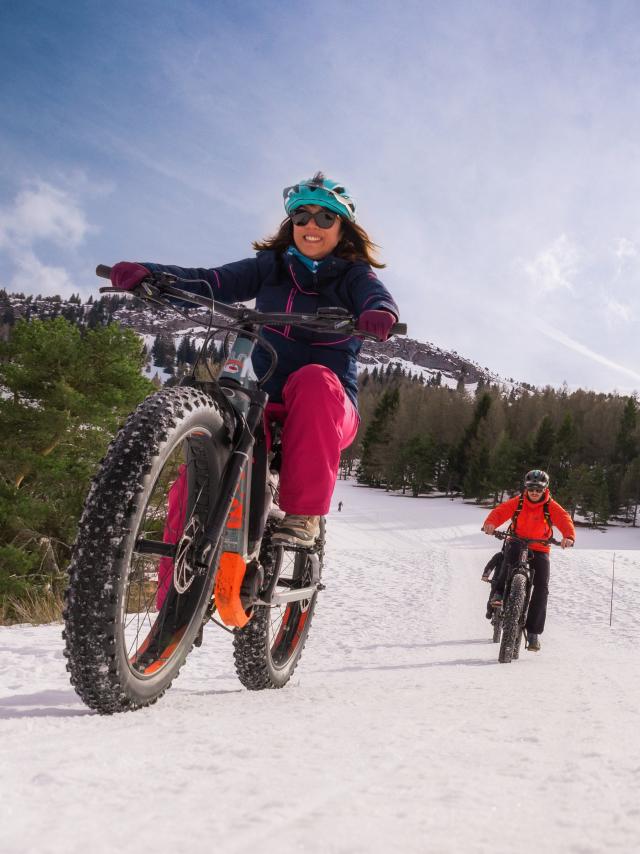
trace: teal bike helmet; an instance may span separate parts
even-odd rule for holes
[[[306,179],[283,190],[283,196],[285,209],[288,215],[297,208],[303,205],[316,205],[330,209],[351,222],[355,222],[356,204],[345,187],[336,182],[326,178],[322,172],[318,172],[310,179]]]

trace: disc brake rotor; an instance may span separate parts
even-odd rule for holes
[[[182,536],[176,548],[173,577],[175,590],[180,594],[184,594],[190,587],[194,579],[196,574],[192,564],[192,546],[199,532],[199,525],[196,517],[192,517],[188,524],[185,528]]]

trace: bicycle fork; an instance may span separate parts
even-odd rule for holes
[[[255,342],[239,335],[220,375],[220,387],[235,414],[238,436],[234,436],[234,448],[220,487],[220,497],[212,520],[205,534],[199,562],[209,567],[219,553],[214,590],[214,600],[218,614],[225,625],[241,628],[249,621],[254,606],[281,605],[310,598],[320,587],[320,562],[318,556],[308,549],[290,549],[305,552],[310,562],[311,576],[310,583],[303,588],[276,590],[280,569],[280,562],[275,568],[267,588],[259,595],[263,580],[263,570],[255,559],[255,554],[248,555],[253,447],[268,398],[266,393],[256,388],[254,382],[248,376],[248,367]],[[254,577],[247,577],[250,570],[255,570]]]

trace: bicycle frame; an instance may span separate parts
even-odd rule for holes
[[[250,377],[251,356],[257,340],[244,334],[242,329],[236,339],[219,375],[218,385],[235,416],[236,434],[232,456],[224,476],[221,499],[212,524],[205,532],[205,542],[200,552],[200,560],[208,567],[218,551],[221,551],[215,586],[215,603],[221,618],[227,625],[242,626],[250,619],[241,601],[241,589],[249,561],[255,554],[249,554],[249,537],[251,485],[253,467],[250,463],[257,431],[262,422],[268,397]],[[222,540],[221,548],[216,546]]]
[[[498,539],[517,542],[520,550],[517,562],[508,567],[504,585],[504,601],[507,601],[511,587],[512,580],[516,574],[524,575],[526,582],[526,596],[520,620],[521,627],[525,624],[528,612],[534,580],[535,572],[531,562],[530,545],[534,543],[546,545],[550,544],[559,545],[558,541],[551,537],[547,539],[528,539],[519,537],[515,535],[495,530],[494,535]]]
[[[252,462],[259,454],[252,454],[257,441],[262,445],[266,444],[266,436],[259,435],[268,398],[267,394],[259,389],[250,375],[251,355],[257,343],[253,329],[248,326],[240,331],[218,377],[218,385],[235,415],[240,434],[229,467],[229,478],[225,506],[230,496],[229,512],[224,516],[224,531],[216,527],[224,512],[216,515],[215,523],[204,533],[210,543],[216,543],[222,538],[221,550],[214,591],[216,610],[225,624],[241,627],[248,622],[252,607],[278,605],[310,598],[320,585],[319,562],[315,555],[312,585],[282,593],[274,593],[279,574],[274,573],[270,584],[261,596],[254,596],[249,604],[243,601],[242,589],[250,562],[257,560],[266,518],[264,513],[261,528],[252,540],[248,535],[256,512],[251,500],[254,469]],[[259,490],[266,495],[269,472],[268,464]],[[266,447],[262,451],[266,456]]]
[[[261,432],[268,395],[259,388],[266,376],[258,380],[251,375],[252,354],[258,343],[271,349],[275,361],[278,355],[259,337],[258,330],[267,322],[271,325],[295,325],[335,332],[354,331],[354,320],[345,310],[338,308],[320,310],[315,314],[263,313],[247,308],[228,305],[173,287],[178,278],[169,274],[153,274],[131,294],[172,307],[169,298],[201,306],[229,317],[238,333],[217,379],[209,381],[191,379],[190,383],[201,387],[221,405],[232,425],[232,452],[220,483],[219,497],[212,517],[195,547],[192,559],[198,573],[207,574],[216,560],[214,597],[217,610],[225,625],[241,627],[248,623],[253,605],[281,604],[307,599],[320,588],[319,560],[312,561],[313,569],[311,583],[308,587],[276,593],[277,571],[262,596],[253,595],[248,604],[241,594],[249,563],[257,559],[266,518],[262,519],[262,530],[255,530],[253,539],[248,536],[253,518],[251,504],[254,451],[257,437],[259,443],[267,441]],[[184,534],[176,545],[154,544],[147,547],[174,559],[191,546],[191,536]],[[96,274],[109,279],[110,268],[99,265]],[[406,334],[406,324],[396,324],[391,334]],[[265,496],[270,469],[267,464],[264,471],[264,492]],[[112,288],[100,288],[102,293],[123,292]],[[308,554],[314,549],[304,549]]]

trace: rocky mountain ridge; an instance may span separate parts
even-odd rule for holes
[[[12,324],[19,319],[47,319],[59,316],[84,325],[95,326],[114,321],[134,330],[148,342],[157,336],[173,339],[176,349],[186,334],[196,341],[204,336],[205,330],[200,324],[208,325],[210,317],[206,311],[190,311],[190,320],[122,296],[106,296],[83,303],[78,295],[65,300],[58,296],[27,296],[0,290],[0,338],[7,339]],[[359,356],[359,370],[386,369],[388,365],[401,367],[405,373],[422,374],[425,381],[455,387],[461,383],[468,387],[475,387],[478,383],[518,389],[533,388],[526,383],[517,382],[512,378],[506,379],[454,351],[449,351],[430,342],[424,342],[408,337],[396,337],[384,343],[365,342]]]

